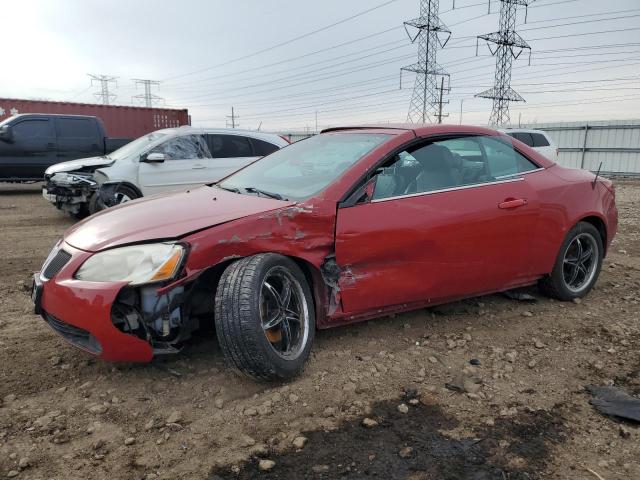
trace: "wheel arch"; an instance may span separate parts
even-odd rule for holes
[[[133,190],[139,195],[139,198],[142,198],[144,196],[141,190],[134,184],[128,181],[123,181],[119,182],[116,183],[118,183],[132,189]]]
[[[325,303],[326,295],[326,289],[320,269],[304,258],[284,254],[277,252],[257,252],[256,255],[260,253],[274,253],[290,259],[296,263],[303,273],[309,285],[313,297],[316,326],[322,327],[326,320],[326,313],[322,307]],[[206,285],[213,293],[212,298],[214,298],[219,285],[220,278],[228,266],[244,257],[242,256],[234,256],[231,258],[226,258],[203,271],[198,277],[194,285],[194,289]]]
[[[604,254],[606,255],[608,242],[607,241],[607,227],[605,221],[600,217],[596,215],[590,215],[579,219],[576,225],[581,222],[588,223],[592,225],[597,229],[600,234],[601,239],[604,250]]]

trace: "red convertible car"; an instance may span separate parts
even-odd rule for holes
[[[315,330],[538,283],[544,292],[563,301],[586,295],[596,282],[603,258],[616,232],[617,222],[614,187],[610,181],[586,171],[562,168],[518,141],[486,128],[441,125],[333,128],[267,156],[217,183],[176,194],[138,200],[93,216],[68,230],[34,278],[33,301],[46,322],[72,344],[106,360],[144,362],[159,354],[178,352],[194,330],[213,321],[222,351],[231,365],[260,380],[288,379],[301,371],[312,346]]]

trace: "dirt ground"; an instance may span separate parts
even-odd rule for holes
[[[615,384],[636,395],[640,394],[640,182],[617,181],[620,228],[595,290],[578,304],[547,300],[531,288],[538,301],[529,303],[494,295],[322,332],[317,335],[311,360],[303,375],[287,385],[258,384],[227,369],[213,333],[200,334],[181,354],[145,365],[111,364],[96,360],[68,346],[33,313],[27,290],[29,275],[38,270],[53,244],[73,222],[41,199],[38,185],[0,185],[0,246],[3,252],[0,267],[0,478],[37,479],[233,479],[237,478],[310,479],[348,478],[509,480],[520,479],[640,479],[640,427],[598,414],[590,404],[584,386]]]

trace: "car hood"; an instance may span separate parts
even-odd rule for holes
[[[50,176],[56,173],[76,171],[84,168],[91,167],[99,168],[100,167],[110,165],[115,161],[105,156],[101,156],[99,157],[93,157],[73,160],[52,165],[45,172],[45,176]]]
[[[248,216],[291,206],[294,202],[282,201],[261,197],[237,194],[213,187],[204,186],[189,191],[144,198],[109,209],[92,216],[77,224],[67,231],[64,236],[64,241],[75,248],[93,252],[121,245],[156,240],[176,239],[193,232]]]

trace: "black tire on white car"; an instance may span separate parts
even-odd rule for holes
[[[287,257],[272,253],[265,253],[241,259],[228,266],[221,276],[215,296],[215,324],[218,340],[227,362],[246,374],[259,380],[270,381],[286,380],[294,377],[302,371],[310,353],[315,333],[315,320],[313,299],[309,285],[302,271],[294,261]]]
[[[118,205],[124,203],[140,198],[140,196],[136,190],[129,186],[124,184],[119,184],[114,194],[114,205]],[[98,191],[92,195],[92,196],[89,202],[89,211],[91,215],[105,209],[104,205],[100,202]]]

